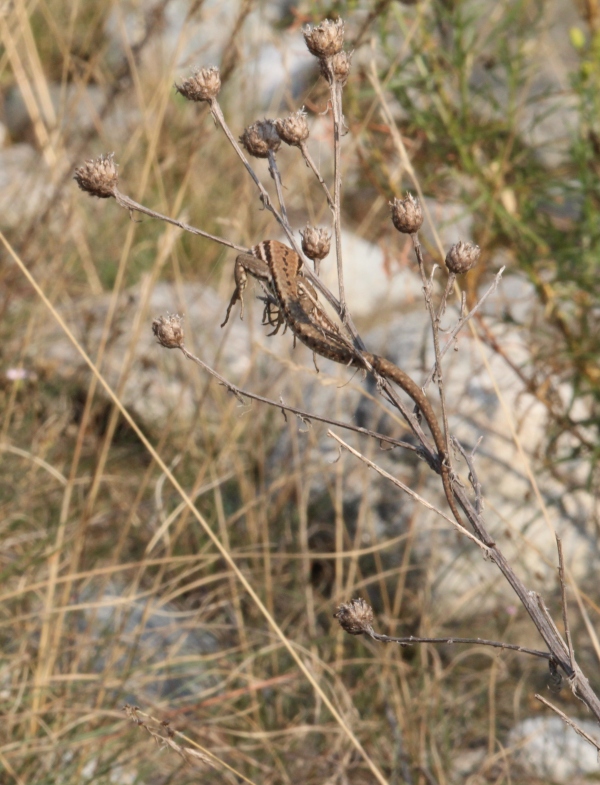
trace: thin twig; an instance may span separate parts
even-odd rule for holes
[[[410,636],[406,637],[393,637],[371,631],[365,632],[373,639],[385,643],[397,643],[403,646],[425,643],[446,644],[469,644],[489,646],[523,653],[549,660],[552,659],[551,655],[547,652],[528,648],[523,646],[485,639],[477,638],[437,637],[434,638]]]
[[[299,143],[299,148],[306,163],[312,171],[324,190],[329,206],[334,212],[335,206],[334,200],[325,182],[311,156],[305,141]]]
[[[289,222],[283,194],[283,188],[281,179],[281,175],[278,168],[275,154],[270,148],[268,152],[269,170],[270,174],[275,184],[279,204],[281,212],[281,216],[283,224],[286,228],[286,233],[288,236],[293,235],[293,231]]]
[[[482,486],[478,479],[478,476],[475,469],[474,460],[475,454],[484,436],[480,436],[476,444],[470,453],[465,450],[459,441],[455,437],[451,437],[452,444],[460,453],[464,458],[469,470],[469,478],[475,494],[475,507],[478,515],[481,515],[483,510],[483,501]]]
[[[195,355],[182,345],[180,349],[187,358],[202,368],[215,378],[233,394],[240,398],[248,398],[296,415],[305,423],[313,420],[371,437],[398,447],[417,452],[415,445],[380,433],[369,429],[302,410],[296,407],[290,406],[280,401],[273,400],[238,387],[223,377],[210,366]]]
[[[410,235],[417,260],[419,269],[421,276],[425,298],[426,306],[430,316],[432,331],[434,350],[434,374],[439,393],[442,416],[442,421],[448,461],[451,461],[451,452],[449,448],[449,432],[444,389],[439,338],[439,321],[438,314],[436,314],[431,295],[433,287],[432,280],[435,269],[432,272],[432,278],[428,279],[425,269],[421,246],[418,238],[418,234],[415,232]]]
[[[571,719],[559,709],[539,694],[535,694],[535,698],[555,712],[565,723],[600,752],[600,742],[589,735]]]
[[[221,109],[217,99],[213,98],[210,102],[210,111],[215,121],[225,134],[228,140],[257,187],[259,191],[261,201],[265,208],[273,215],[284,231],[294,249],[301,255],[301,251],[288,223],[284,221],[282,216],[273,206],[268,193],[253,169],[242,149],[229,128]]]
[[[568,654],[568,649],[553,619],[540,594],[536,592],[532,592],[536,602],[540,610],[545,617],[559,639],[563,642],[563,646]],[[570,659],[570,653],[569,655],[569,670],[566,671],[569,678],[572,679],[575,674],[575,665],[574,661]]]
[[[571,666],[575,669],[575,659],[568,617],[567,597],[565,580],[562,541],[557,533],[556,538],[559,564],[558,571],[561,589],[563,621]]]
[[[498,286],[506,266],[502,266],[495,276],[492,283],[484,293],[479,300],[467,314],[459,318],[455,326],[449,334],[449,338],[440,352],[440,359],[444,357],[446,353],[454,344],[457,335],[465,324],[479,311],[484,303],[495,290]],[[424,392],[433,379],[436,371],[436,365],[434,364],[423,385]]]
[[[489,555],[489,549],[487,545],[472,534],[455,520],[437,508],[395,477],[387,472],[358,451],[353,448],[333,432],[329,429],[326,434],[337,441],[341,447],[345,449],[378,473],[383,477],[391,482],[423,506],[441,516],[455,527],[459,533],[465,536],[471,540],[482,550]]]
[[[329,81],[333,121],[334,159],[333,219],[336,250],[337,270],[342,323],[347,324],[347,307],[345,296],[343,273],[343,263],[341,243],[341,170],[340,160],[341,150],[341,131],[343,122],[342,103],[343,88],[340,82],[332,76]]]
[[[438,326],[446,310],[448,299],[455,285],[456,279],[456,275],[454,272],[450,271],[446,279],[445,287],[439,303],[436,315],[436,321]]]
[[[187,232],[204,237],[208,239],[243,253],[250,253],[250,249],[209,233],[203,231],[183,222],[179,221],[138,203],[115,188],[114,195],[116,202],[122,207],[130,211],[135,211],[163,221],[178,227]]]

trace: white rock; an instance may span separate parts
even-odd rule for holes
[[[253,298],[261,289],[252,282],[247,289],[245,321],[236,307],[225,331],[219,328],[234,284],[226,274],[219,295],[203,284],[187,284],[181,293],[165,282],[154,287],[144,313],[139,315],[140,289],[124,294],[117,310],[118,319],[102,372],[115,388],[129,352],[133,357],[121,398],[145,422],[159,423],[175,416],[182,426],[192,420],[207,377],[179,354],[158,347],[149,327],[153,317],[170,312],[185,313],[186,345],[210,364],[218,357],[218,371],[232,382],[242,382],[252,391],[314,413],[329,415],[407,439],[407,430],[386,416],[372,379],[364,381],[361,373],[318,358],[319,374],[315,374],[312,354],[300,344],[293,350],[290,332],[270,337],[260,323],[262,304]],[[527,458],[534,466],[546,436],[546,410],[525,391],[522,380],[491,350],[475,345],[465,329],[458,338],[458,353],[450,351],[444,360],[445,387],[451,429],[468,451],[484,436],[474,461],[487,505],[484,514],[490,533],[529,588],[544,592],[556,586],[556,546],[553,528],[547,524],[531,492],[527,466],[513,441],[506,416],[511,416]],[[432,512],[420,507],[370,469],[366,486],[364,465],[345,455],[347,505],[359,505],[368,486],[370,512],[369,537],[387,538],[403,533],[410,518],[416,516],[415,558],[432,559],[437,577],[431,587],[434,616],[442,621],[498,610],[513,614],[514,594],[493,564],[484,560],[479,550]],[[416,272],[404,271],[401,287],[392,282],[386,291],[380,251],[347,237],[347,288],[356,314],[386,313],[381,304],[395,296],[400,304],[380,325],[362,333],[368,348],[393,360],[420,383],[432,365],[429,319],[419,297],[421,283]],[[593,500],[584,491],[568,492],[569,483],[540,477],[541,493],[549,507],[550,521],[562,536],[567,566],[578,580],[599,567],[587,531]],[[502,284],[485,307],[496,337],[514,363],[529,362],[524,330],[502,315],[513,308],[526,324],[536,303],[528,284],[515,275]],[[438,477],[413,453],[396,449],[387,453],[375,448],[370,457],[379,465],[444,510],[448,509]],[[84,366],[59,331],[54,328],[40,330],[38,342],[30,349],[37,362],[50,363],[57,373],[69,375]],[[315,470],[312,493],[325,492],[338,449],[323,425],[312,422],[313,439],[301,438],[308,451],[306,459]],[[79,327],[79,337],[91,350],[97,348],[109,296],[99,300],[74,303],[65,314],[69,323]],[[369,449],[365,438],[344,432],[342,436],[360,450]],[[481,357],[484,353],[506,405],[502,406]],[[288,431],[282,426],[278,456],[289,451]],[[465,463],[457,459],[456,469],[468,486]],[[449,308],[442,325],[451,326],[457,313]],[[438,412],[439,406],[435,389],[430,386],[427,394]],[[262,404],[255,403],[239,407],[241,417]],[[564,499],[561,509],[570,513],[559,518],[555,501]],[[138,337],[131,332],[137,320],[143,325]]]
[[[533,717],[522,721],[511,730],[508,740],[513,757],[530,776],[538,777],[548,782],[570,785],[574,785],[600,779],[600,768],[597,750],[557,716]],[[600,726],[595,722],[577,719],[575,723],[600,744]]]
[[[13,145],[0,149],[0,226],[4,229],[17,227],[38,214],[52,192],[52,185],[48,178],[47,168],[40,154],[29,145],[24,143]]]

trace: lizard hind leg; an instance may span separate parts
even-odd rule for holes
[[[228,322],[231,310],[237,301],[240,300],[240,319],[243,319],[244,308],[243,293],[247,285],[247,281],[248,281],[246,272],[238,257],[234,270],[234,278],[236,286],[229,303],[224,321],[220,326],[223,327]]]
[[[228,322],[231,310],[237,301],[239,300],[241,304],[240,313],[240,319],[243,319],[243,315],[244,305],[242,295],[238,287],[236,287],[235,291],[234,291],[227,308],[226,315],[224,320],[221,324],[221,329]]]

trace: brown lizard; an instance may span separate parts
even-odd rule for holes
[[[275,332],[282,323],[287,324],[297,338],[314,352],[324,357],[345,365],[364,368],[366,362],[379,375],[395,383],[408,394],[420,409],[430,429],[438,454],[441,478],[448,503],[457,521],[462,525],[462,519],[455,501],[451,482],[449,458],[443,433],[431,404],[419,386],[403,371],[387,359],[367,352],[358,353],[351,342],[330,318],[318,302],[315,289],[301,272],[302,260],[296,252],[280,242],[271,240],[260,243],[252,249],[252,255],[242,254],[237,257],[234,274],[236,287],[229,304],[223,325],[227,322],[232,307],[240,299],[243,315],[243,292],[246,287],[248,273],[266,285],[269,291],[265,311],[265,320],[273,325],[273,316],[270,306],[276,304],[279,309]]]

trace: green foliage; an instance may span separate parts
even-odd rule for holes
[[[546,4],[524,1],[492,4],[456,2],[415,6],[412,14],[393,3],[379,21],[385,53],[383,77],[398,51],[397,32],[402,31],[402,57],[387,84],[401,108],[404,135],[420,142],[414,161],[425,192],[441,200],[447,197],[466,203],[475,220],[476,239],[488,264],[500,250],[512,261],[512,270],[524,273],[533,284],[551,327],[532,335],[533,366],[526,371],[532,390],[548,407],[551,440],[557,461],[585,457],[589,464],[588,482],[592,481],[597,465],[595,445],[600,437],[600,330],[598,306],[600,291],[600,36],[575,27],[569,35],[577,61],[572,70],[569,90],[548,83],[534,47],[548,21]],[[564,380],[573,388],[573,397],[565,404],[558,403],[556,390]],[[374,155],[365,164],[373,169],[380,168]],[[366,90],[365,101],[373,100]]]

